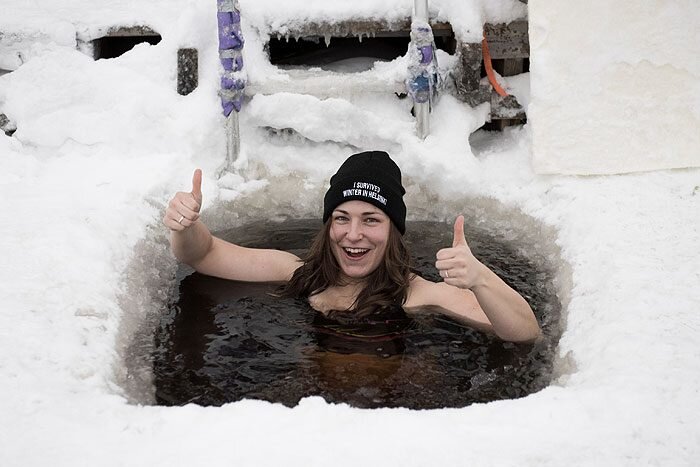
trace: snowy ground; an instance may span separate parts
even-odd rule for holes
[[[163,41],[157,46],[140,45],[120,58],[95,62],[59,39],[33,43],[28,62],[0,78],[0,107],[19,127],[13,138],[0,135],[1,198],[0,255],[6,267],[0,272],[0,466],[238,465],[472,465],[691,466],[700,463],[700,345],[700,254],[697,216],[700,211],[700,170],[692,169],[603,177],[538,176],[530,170],[529,129],[512,129],[499,138],[478,133],[471,148],[467,135],[483,123],[487,108],[471,109],[444,95],[432,116],[433,133],[424,143],[415,138],[407,102],[380,95],[331,100],[291,94],[254,97],[242,113],[243,153],[236,173],[217,180],[216,174],[224,159],[224,134],[216,94],[218,74],[210,9],[180,1],[183,13],[169,27],[163,19]],[[139,314],[160,305],[174,275],[174,261],[167,256],[161,211],[174,191],[188,189],[193,168],[204,168],[205,220],[218,229],[261,216],[319,215],[327,176],[354,149],[350,146],[388,149],[405,172],[410,218],[447,219],[481,205],[483,221],[503,230],[524,231],[559,274],[558,285],[565,308],[565,329],[558,351],[558,378],[552,386],[525,398],[439,411],[360,410],[310,397],[295,408],[249,400],[217,408],[187,407],[167,408],[129,403],[124,381],[126,346],[140,324]],[[175,94],[174,55],[183,34],[179,28],[194,27],[193,41],[200,47],[200,87],[188,97]],[[0,24],[20,30],[47,23],[36,10],[15,1]],[[47,36],[69,38],[59,27],[77,27],[72,23],[52,22]],[[295,129],[294,135],[271,137],[264,127]],[[51,14],[75,15],[68,3]],[[155,6],[140,12],[155,18]]]

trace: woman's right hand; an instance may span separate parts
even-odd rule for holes
[[[201,208],[202,200],[201,186],[202,180],[202,170],[196,169],[193,175],[191,192],[178,192],[170,201],[164,215],[163,222],[171,231],[182,231],[193,225],[199,218],[199,212]]]

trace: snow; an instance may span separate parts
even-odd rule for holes
[[[603,0],[574,4],[541,0],[530,1],[531,72],[533,85],[533,104],[527,116],[532,124],[533,160],[535,170],[540,173],[603,174],[700,166],[700,32],[697,27],[700,22],[700,7],[690,0],[678,0],[640,5],[629,2],[610,2]]]
[[[614,176],[537,175],[530,164],[546,151],[535,124],[563,138],[562,161],[574,154],[591,167],[608,167],[590,148],[594,143],[626,154],[633,149],[612,144],[600,125],[620,125],[618,116],[592,104],[575,124],[564,125],[556,114],[540,113],[531,125],[495,136],[475,131],[488,117],[488,105],[472,109],[445,94],[431,116],[432,134],[423,142],[415,137],[408,101],[377,93],[345,95],[328,99],[289,93],[254,96],[241,113],[242,151],[235,174],[215,177],[224,160],[225,138],[216,91],[218,83],[214,2],[2,1],[0,67],[16,71],[0,76],[0,110],[18,125],[13,137],[0,136],[1,198],[0,345],[0,464],[4,466],[83,465],[344,465],[693,466],[700,460],[700,347],[696,341],[700,326],[700,254],[697,215],[700,210],[700,169],[662,170]],[[194,167],[203,168],[204,220],[216,230],[263,216],[319,216],[327,178],[345,157],[358,148],[388,149],[404,171],[410,218],[439,220],[467,211],[498,230],[522,236],[521,247],[529,247],[557,272],[557,284],[564,306],[565,329],[557,353],[557,378],[551,386],[526,398],[431,412],[402,409],[361,410],[308,397],[293,409],[258,401],[243,401],[218,408],[191,406],[169,408],[131,403],[135,398],[147,403],[150,389],[125,378],[130,346],[166,300],[175,278],[175,262],[167,252],[166,229],[159,224],[165,205],[175,191],[188,189]],[[240,2],[248,11],[250,81],[266,70],[284,74],[264,61],[259,31],[289,21],[356,15],[396,18],[410,11],[403,1],[293,2]],[[114,24],[152,24],[164,38],[157,46],[141,45],[119,58],[94,62],[76,50],[71,30],[84,39]],[[533,47],[533,73],[506,82],[525,97],[528,79],[532,83],[531,112],[551,108],[544,91],[553,79],[568,80],[572,75],[554,63],[560,46],[549,40]],[[435,2],[430,4],[433,15],[454,15],[463,30],[487,16],[517,16],[521,2]],[[629,143],[643,158],[656,149],[649,139],[676,149],[684,127],[672,132],[666,125],[678,123],[674,114],[657,112],[638,123],[653,139],[631,132]],[[184,43],[200,48],[199,88],[186,97],[176,95],[175,50]],[[675,1],[663,8],[658,20],[684,22],[696,12],[688,2]],[[662,56],[648,43],[621,43],[617,55],[648,57],[649,66]],[[569,56],[577,70],[592,64],[608,70],[609,59],[586,49]],[[530,5],[539,18],[556,18],[560,6],[541,0]],[[651,110],[660,102],[635,84],[628,92],[637,105],[648,96]],[[673,105],[697,106],[697,92],[682,91]],[[679,83],[697,87],[697,72],[681,71]],[[591,37],[607,33],[607,26],[589,24]],[[396,62],[374,69],[393,76]],[[578,97],[559,95],[562,109]],[[579,19],[590,21],[594,14],[582,12]]]

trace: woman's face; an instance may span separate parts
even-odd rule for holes
[[[358,200],[344,202],[335,208],[331,216],[330,238],[333,254],[340,266],[342,274],[350,279],[358,279],[366,277],[374,271],[383,261],[388,241],[391,224],[389,217],[382,211],[374,205]]]

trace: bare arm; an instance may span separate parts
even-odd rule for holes
[[[247,248],[223,240],[213,236],[205,225],[199,218],[202,198],[201,189],[201,172],[199,169],[194,172],[192,193],[180,192],[176,194],[169,204],[162,222],[171,230],[170,238],[171,248],[177,259],[191,266],[201,273],[227,279],[245,281],[285,281],[290,279],[295,269],[301,265],[299,258],[291,253],[276,250]]]
[[[463,217],[459,216],[455,222],[453,247],[440,250],[437,254],[436,266],[444,280],[442,285],[423,280],[412,283],[412,294],[415,290],[413,303],[423,305],[436,305],[457,317],[478,328],[491,330],[502,339],[517,342],[527,342],[536,340],[541,334],[538,323],[527,301],[504,282],[492,271],[473,256],[464,236]]]

